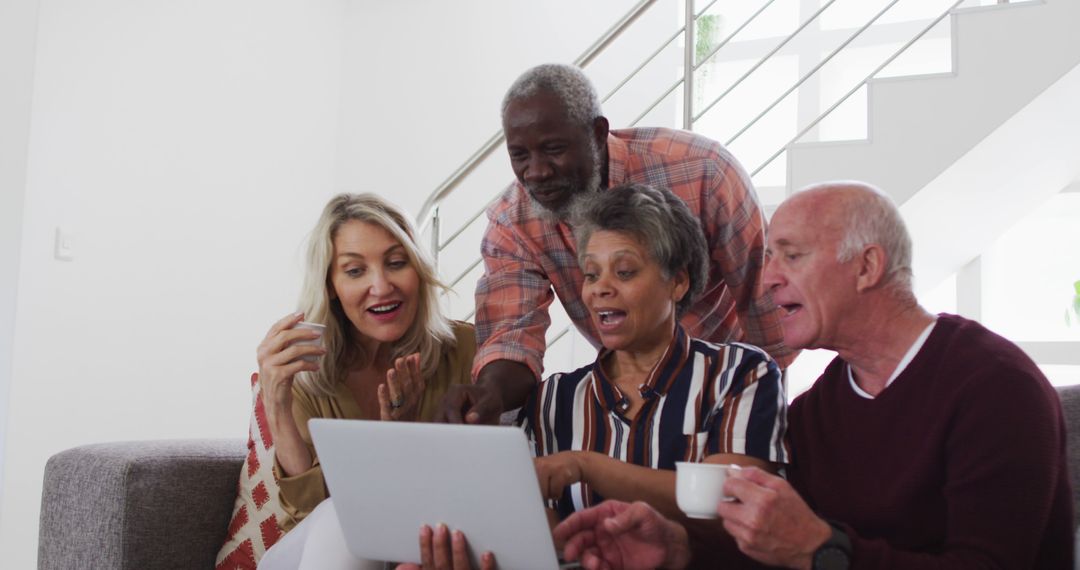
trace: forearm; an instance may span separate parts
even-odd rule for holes
[[[503,412],[521,407],[537,383],[537,379],[529,367],[521,363],[508,360],[496,360],[483,367],[478,375],[476,384],[495,393],[501,399]]]
[[[675,471],[645,467],[625,462],[597,452],[576,452],[581,454],[583,482],[587,483],[592,490],[607,499],[614,499],[626,502],[641,501],[647,503],[667,518],[673,518],[682,515],[675,501]]]
[[[297,421],[291,408],[285,409],[278,406],[270,406],[268,410],[270,429],[273,438],[275,450],[275,456],[284,476],[297,476],[311,469],[313,462],[313,458],[306,443],[303,439],[297,426]]]

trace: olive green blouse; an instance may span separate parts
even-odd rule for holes
[[[287,532],[293,528],[321,502],[329,496],[307,424],[310,418],[359,419],[379,419],[364,416],[349,387],[339,382],[332,397],[311,394],[294,383],[292,412],[299,431],[313,458],[313,467],[300,475],[284,477],[280,464],[275,461],[275,474],[278,478],[280,502],[288,516],[279,522],[282,531]],[[471,383],[470,372],[476,349],[475,332],[472,324],[453,320],[451,323],[457,346],[444,350],[434,379],[428,379],[421,406],[420,421],[431,421],[439,409],[443,395],[450,385]]]

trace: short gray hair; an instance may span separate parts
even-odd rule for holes
[[[579,250],[579,264],[583,261],[585,246],[595,231],[611,231],[633,235],[648,251],[651,256],[661,267],[664,277],[669,279],[680,271],[686,270],[689,278],[689,290],[676,304],[676,313],[681,316],[704,290],[708,275],[708,248],[700,223],[683,200],[666,188],[630,183],[597,193],[575,212],[574,231]]]
[[[876,244],[882,247],[888,260],[888,265],[885,269],[886,283],[890,283],[900,291],[907,292],[912,291],[912,241],[898,209],[892,199],[879,188],[860,182],[836,183],[861,190],[844,210],[844,219],[841,219],[843,234],[837,249],[837,260],[842,263],[849,261],[859,254],[870,244]]]
[[[540,92],[550,93],[556,96],[563,104],[570,121],[577,125],[588,128],[596,118],[602,116],[600,101],[596,91],[588,77],[577,67],[564,64],[542,64],[530,69],[517,78],[504,96],[501,108],[502,117],[505,121],[508,106],[512,103],[532,96]]]

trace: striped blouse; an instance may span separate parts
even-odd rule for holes
[[[570,450],[594,451],[641,466],[674,471],[676,461],[698,462],[715,453],[745,454],[773,463],[786,463],[788,456],[784,437],[786,426],[786,391],[782,375],[774,361],[760,348],[740,343],[715,344],[688,337],[683,328],[677,325],[673,340],[644,385],[639,388],[644,403],[634,419],[623,415],[630,403],[599,365],[611,351],[602,350],[594,363],[574,371],[552,375],[537,386],[519,415],[519,421],[529,438],[537,457]],[[581,482],[567,488],[556,506],[561,518],[600,502],[604,499]]]

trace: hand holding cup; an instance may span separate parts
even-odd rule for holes
[[[730,471],[740,469],[739,465],[728,465],[704,463],[676,462],[676,500],[679,507],[688,517],[699,519],[714,519],[718,517],[717,506],[721,501],[735,501],[734,497],[724,496],[723,487]]]
[[[296,374],[303,371],[317,371],[319,367],[318,361],[326,352],[322,345],[323,325],[302,322],[303,313],[297,312],[287,316],[274,323],[257,349],[257,359],[259,367],[259,379],[263,392],[263,398],[270,414],[291,413],[292,391],[292,384]]]

